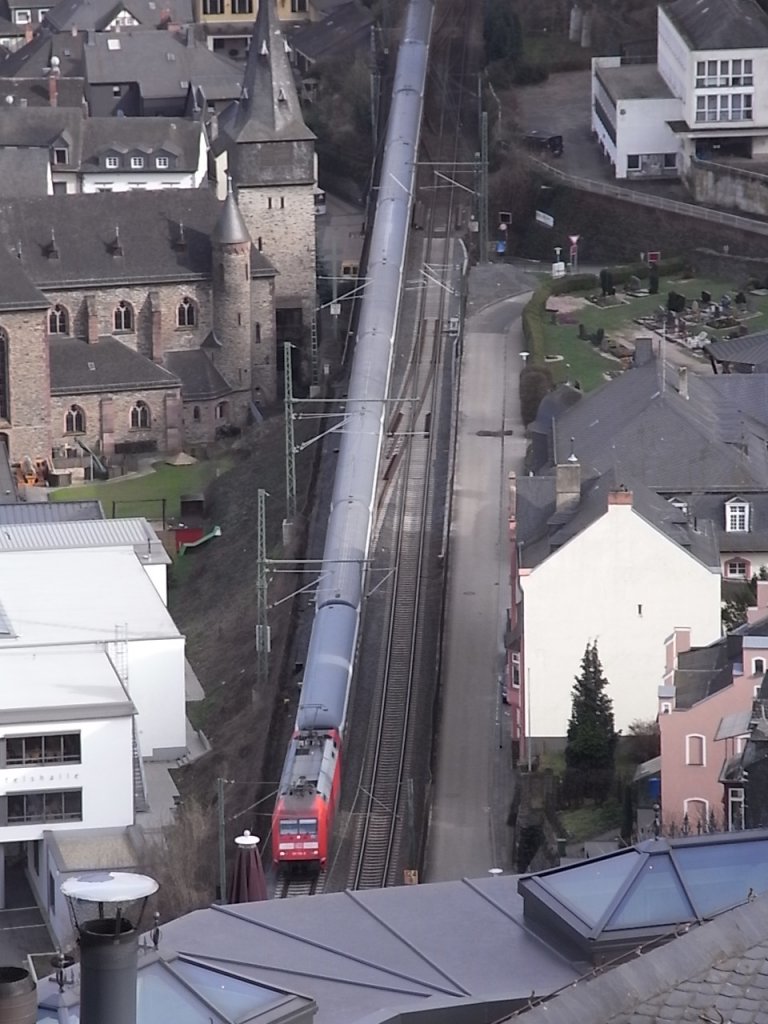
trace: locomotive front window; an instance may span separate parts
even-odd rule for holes
[[[317,836],[318,832],[318,824],[316,819],[300,819],[298,825],[298,830],[299,834],[304,835]]]
[[[282,819],[279,824],[279,830],[281,835],[295,835],[299,829],[299,824],[297,820],[293,819]]]

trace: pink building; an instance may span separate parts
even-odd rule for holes
[[[744,788],[724,785],[727,762],[741,752],[748,735],[753,703],[768,666],[768,583],[759,581],[756,606],[749,609],[747,623],[708,647],[691,648],[690,630],[679,628],[666,640],[666,671],[659,692],[658,716],[661,742],[661,818],[664,829],[681,829],[686,821],[692,832],[710,822],[712,815],[718,828],[735,829],[743,826]]]

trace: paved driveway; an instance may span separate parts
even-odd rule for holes
[[[26,966],[26,954],[47,953],[53,955],[54,947],[21,865],[8,862],[6,866],[6,907],[0,911],[0,966]]]

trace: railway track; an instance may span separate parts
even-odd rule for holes
[[[424,238],[415,238],[416,260],[425,282],[420,291],[415,335],[401,393],[402,402],[390,421],[391,438],[386,450],[386,486],[393,489],[398,504],[389,598],[389,611],[379,684],[374,691],[367,745],[353,815],[355,824],[347,886],[353,889],[372,888],[401,883],[404,867],[417,868],[413,795],[409,785],[416,771],[424,771],[425,752],[416,735],[413,708],[418,701],[424,637],[423,580],[434,561],[432,522],[436,496],[433,492],[434,439],[441,410],[446,311],[452,287],[442,280],[443,269],[454,265],[452,228],[458,187],[433,189]],[[449,165],[460,159],[462,90],[468,33],[461,33],[461,24],[472,8],[468,0],[443,4],[442,28],[448,41],[438,50],[430,77],[441,98],[438,137],[430,142],[430,154]]]
[[[325,890],[325,872],[303,876],[293,876],[287,873],[281,873],[277,878],[271,898],[285,899],[320,894]]]

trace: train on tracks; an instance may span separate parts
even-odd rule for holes
[[[387,131],[382,157],[364,293],[362,299],[323,556],[312,627],[294,733],[284,763],[272,823],[272,854],[277,867],[302,865],[320,868],[326,864],[340,792],[342,751],[366,575],[394,342],[396,333],[411,216],[433,12],[434,0],[410,0],[396,65]]]

